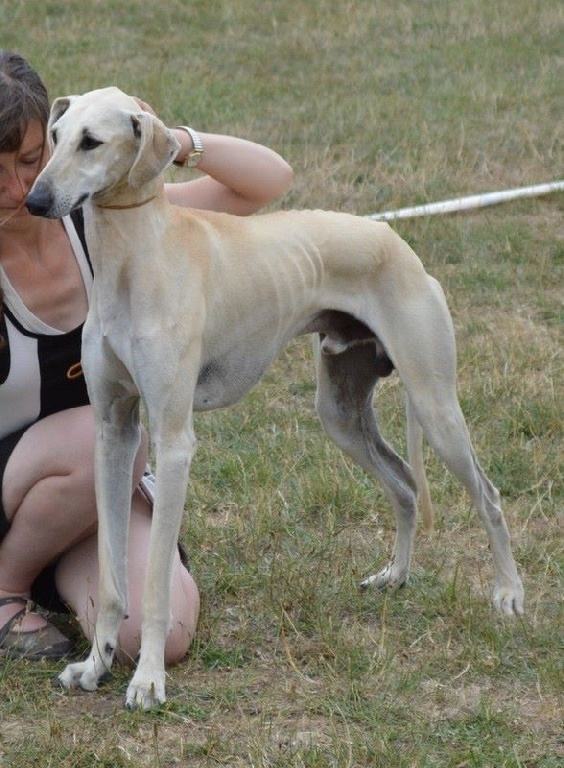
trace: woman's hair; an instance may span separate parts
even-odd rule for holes
[[[39,120],[45,133],[49,113],[49,102],[47,90],[38,74],[20,54],[0,48],[0,152],[10,153],[19,151],[29,123],[33,120]],[[0,286],[0,319],[3,312],[3,293]],[[0,333],[0,350],[5,344],[5,340]]]
[[[30,121],[38,119],[45,129],[49,115],[49,101],[47,91],[38,74],[23,57],[14,52],[0,49],[0,152],[16,152],[20,147]]]

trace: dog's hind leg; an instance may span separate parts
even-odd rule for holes
[[[487,532],[493,559],[495,586],[493,596],[494,607],[507,615],[522,614],[524,597],[522,584],[512,555],[509,532],[501,509],[499,492],[486,475],[478,461],[472,446],[464,418],[454,391],[444,389],[439,393],[423,387],[413,394],[413,405],[429,442],[453,473],[467,489]]]
[[[386,306],[388,294],[384,292],[378,305],[379,317],[378,323],[379,333],[406,389],[414,418],[421,426],[428,441],[453,473],[467,489],[486,529],[493,557],[495,584],[493,598],[494,608],[508,615],[521,614],[523,610],[523,589],[511,551],[509,534],[500,505],[499,493],[485,474],[475,455],[456,393],[456,349],[451,319],[441,288],[431,277],[425,282],[420,280],[413,289],[404,289],[401,303],[393,302]]]
[[[425,471],[423,459],[423,430],[418,420],[410,398],[406,395],[407,452],[409,465],[415,477],[418,493],[419,509],[422,517],[425,530],[429,533],[433,529],[434,514],[429,487]]]
[[[362,467],[366,472],[380,481],[394,509],[397,525],[396,535],[391,561],[381,572],[364,580],[361,586],[374,585],[382,589],[397,589],[405,583],[408,578],[416,524],[417,506],[417,488],[410,468],[382,437],[379,431],[373,408],[373,391],[379,377],[376,347],[373,343],[365,343],[348,349],[340,354],[328,355],[318,350],[317,359],[318,384],[316,399],[316,406],[319,417],[326,432],[338,446]]]

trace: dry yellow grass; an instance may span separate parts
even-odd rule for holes
[[[354,766],[554,768],[561,763],[562,649],[562,472],[562,197],[551,196],[458,216],[400,222],[396,226],[446,289],[458,334],[461,399],[480,459],[501,490],[527,592],[527,617],[511,623],[492,615],[489,604],[491,569],[485,536],[459,487],[430,452],[427,462],[437,514],[436,531],[430,539],[419,534],[410,585],[394,597],[358,592],[357,582],[387,558],[393,529],[392,514],[382,494],[322,436],[313,411],[313,374],[308,341],[294,343],[245,402],[230,411],[197,417],[200,449],[195,460],[184,533],[204,599],[200,629],[191,657],[169,674],[169,702],[160,712],[129,714],[121,709],[128,674],[120,669],[97,694],[63,694],[50,685],[60,666],[1,662],[0,766],[232,766],[317,768]],[[265,0],[149,3],[138,0],[17,3],[0,1],[0,42],[24,52],[46,77],[52,97],[113,83],[148,100],[170,122],[243,135],[277,147],[295,166],[296,184],[280,205],[341,209],[363,214],[460,195],[549,181],[562,171],[560,4],[532,0],[433,2]],[[405,444],[401,388],[394,377],[381,386],[377,404],[384,432],[395,446]]]

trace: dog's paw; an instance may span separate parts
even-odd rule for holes
[[[163,704],[166,699],[165,690],[165,678],[164,671],[146,676],[137,670],[128,687],[126,695],[125,705],[127,709],[131,711],[137,709],[149,709]]]
[[[380,591],[395,591],[406,585],[408,578],[408,574],[407,570],[396,567],[394,563],[390,563],[381,571],[364,579],[360,584],[361,590],[366,590],[370,588],[374,588]]]
[[[496,586],[494,590],[492,602],[496,611],[508,617],[519,616],[524,615],[524,591],[520,579],[516,584],[512,584],[507,586],[503,585]]]
[[[77,688],[81,688],[87,691],[93,691],[97,689],[99,681],[107,671],[105,667],[101,673],[97,670],[95,661],[90,656],[86,661],[67,665],[61,674],[57,678],[60,685],[66,689]]]

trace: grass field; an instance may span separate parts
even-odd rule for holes
[[[491,566],[485,535],[462,490],[430,451],[426,462],[438,519],[433,536],[418,534],[411,583],[397,595],[360,593],[357,583],[387,560],[393,534],[393,516],[384,495],[322,436],[313,408],[314,384],[309,341],[294,342],[247,400],[230,411],[197,417],[200,448],[194,462],[184,534],[203,599],[200,633],[186,662],[169,672],[167,704],[159,711],[128,714],[121,708],[129,673],[117,667],[110,681],[95,694],[62,693],[51,684],[61,665],[0,662],[0,766],[86,768],[93,766],[223,766],[263,768],[457,767],[557,768],[563,761],[562,480],[562,196],[555,195],[459,215],[402,221],[394,225],[445,287],[455,322],[459,348],[460,397],[480,460],[500,490],[527,593],[527,615],[512,622],[495,616],[490,608]],[[548,0],[277,0],[188,1],[94,0],[22,2],[0,0],[0,45],[21,50],[42,73],[53,97],[114,83],[150,102],[166,121],[247,137],[274,146],[293,164],[297,181],[278,207],[319,207],[363,213],[562,178],[562,5]],[[403,451],[405,430],[400,382],[393,376],[378,390],[377,407],[385,436]]]

